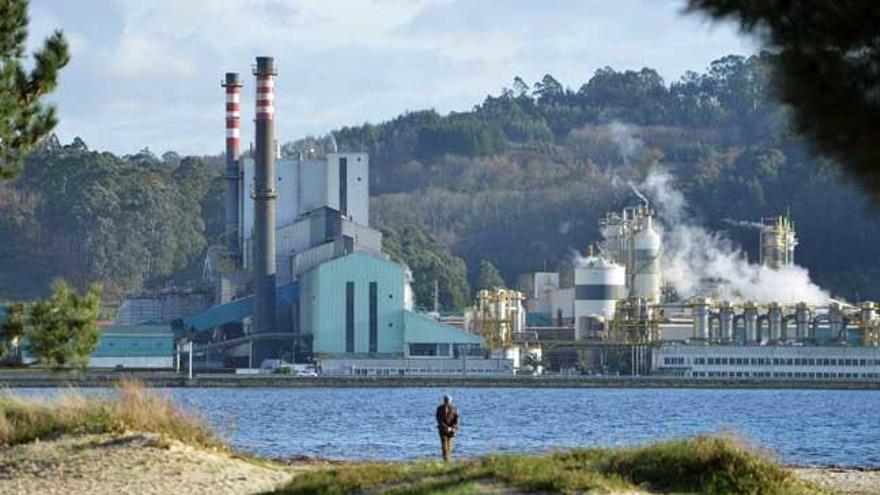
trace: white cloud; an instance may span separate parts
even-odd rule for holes
[[[47,0],[32,0],[32,19],[42,32],[61,26],[76,43],[72,65],[65,69],[55,100],[60,108],[62,140],[81,135],[92,146],[125,153],[147,146],[158,151],[173,146],[183,153],[213,152],[222,147],[222,92],[218,82],[224,71],[237,70],[246,75],[242,114],[253,112],[250,68],[256,55],[276,55],[279,71],[277,86],[278,138],[292,139],[342,126],[391,118],[403,111],[434,107],[443,112],[469,108],[511,81],[516,74],[532,82],[548,72],[572,87],[582,84],[599,67],[629,68],[654,67],[669,80],[688,70],[702,70],[711,60],[727,54],[755,51],[732,27],[713,28],[699,18],[680,16],[681,3],[646,0],[551,0],[540,2],[529,0],[150,0],[79,0],[75,5]],[[112,102],[141,102],[140,109],[127,111]]]
[[[157,76],[172,77],[189,77],[195,74],[197,69],[196,63],[188,57],[175,52],[168,42],[156,37],[133,35],[123,38],[113,54],[113,58],[108,65],[111,74],[127,78],[153,77]]]

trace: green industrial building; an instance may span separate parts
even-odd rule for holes
[[[405,275],[403,265],[366,252],[356,252],[327,262],[303,274],[300,279],[300,328],[313,334],[312,351],[315,357],[362,357],[385,358],[416,357],[441,357],[456,358],[465,354],[478,355],[482,341],[479,336],[442,324],[405,309]]]
[[[175,345],[173,333],[168,325],[138,325],[134,326],[115,326],[101,329],[99,342],[89,361],[89,367],[98,368],[172,368],[174,364]]]

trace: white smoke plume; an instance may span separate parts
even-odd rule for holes
[[[640,139],[635,136],[633,132],[634,128],[632,125],[622,123],[618,121],[613,121],[608,126],[610,138],[617,146],[624,164],[628,165],[630,161],[642,147],[642,143]]]
[[[762,223],[750,221],[738,220],[729,218],[725,218],[720,221],[728,224],[732,226],[748,229],[764,230],[766,227]]]
[[[643,194],[641,192],[636,186],[635,184],[630,181],[628,185],[635,195],[641,199],[644,203],[646,207],[650,207],[650,202],[647,197]]]
[[[811,281],[808,271],[801,266],[791,266],[773,270],[762,265],[750,263],[744,252],[729,239],[719,234],[710,232],[694,222],[687,212],[687,203],[681,192],[673,186],[673,177],[664,169],[654,168],[639,188],[652,199],[659,221],[657,227],[663,239],[662,265],[664,280],[671,285],[683,299],[698,296],[711,296],[722,300],[791,303],[802,302],[822,304],[830,302],[830,295]]]

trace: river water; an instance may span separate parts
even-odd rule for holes
[[[433,413],[444,392],[452,395],[463,422],[454,448],[457,455],[469,456],[497,452],[532,452],[575,446],[615,446],[690,436],[701,433],[728,433],[775,454],[782,462],[798,464],[880,466],[880,391],[802,390],[609,389],[363,388],[161,389],[186,407],[197,410],[212,424],[220,436],[239,449],[271,457],[314,456],[342,459],[409,459],[436,455],[439,448]],[[52,390],[17,389],[16,393],[43,395]]]

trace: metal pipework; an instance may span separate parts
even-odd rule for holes
[[[243,176],[240,161],[240,93],[242,85],[240,74],[236,72],[227,72],[220,86],[225,88],[225,119],[226,141],[226,163],[225,178],[227,182],[225,204],[225,232],[227,251],[230,258],[236,266],[240,266],[240,217],[242,186]]]
[[[768,311],[767,315],[769,323],[769,342],[778,342],[782,340],[782,336],[783,314],[782,309],[778,303],[773,302],[768,305]]]
[[[839,343],[846,344],[847,340],[847,319],[843,313],[840,304],[834,302],[829,305],[829,323],[830,335],[832,339],[837,339]]]
[[[746,345],[753,345],[758,343],[758,309],[754,302],[746,302],[744,305],[743,316],[745,324]]]
[[[691,305],[693,312],[694,338],[700,341],[708,343],[709,341],[709,308],[711,304],[710,300],[706,298],[697,298],[692,301]]]
[[[860,307],[860,316],[863,322],[868,323],[872,321],[877,318],[877,307],[875,303],[870,301],[862,303]]]
[[[275,331],[275,281],[276,277],[275,254],[275,214],[276,184],[274,138],[274,77],[276,73],[274,59],[270,57],[257,57],[253,73],[256,77],[255,159],[254,188],[253,192],[255,233],[254,234],[254,274],[255,308],[254,315],[255,333],[266,333]]]
[[[795,311],[796,333],[796,338],[799,340],[804,340],[810,338],[810,329],[811,311],[808,305],[803,302],[801,302],[796,305]]]
[[[719,317],[721,329],[721,337],[723,343],[730,343],[734,342],[735,338],[734,313],[734,309],[729,301],[723,301],[720,306]]]

